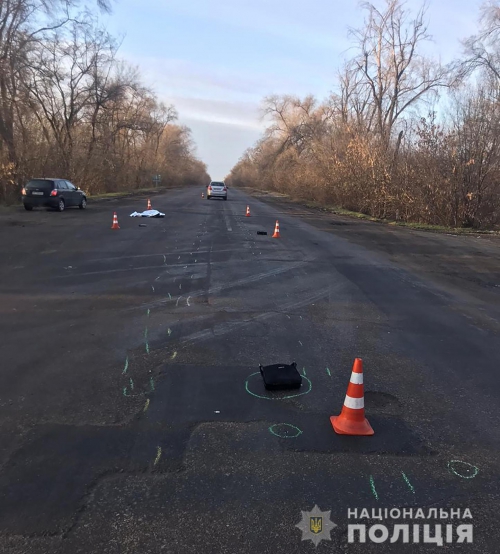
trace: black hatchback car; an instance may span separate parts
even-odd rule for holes
[[[22,190],[22,198],[25,209],[30,211],[35,207],[48,207],[56,209],[61,212],[68,207],[77,206],[81,209],[85,209],[87,205],[87,201],[85,193],[70,182],[62,179],[53,179],[43,178],[43,179],[31,179]]]

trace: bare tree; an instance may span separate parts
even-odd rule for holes
[[[413,18],[401,0],[385,0],[385,8],[382,12],[372,4],[366,2],[362,6],[367,13],[364,28],[350,31],[359,53],[350,63],[348,77],[356,83],[355,89],[361,99],[361,113],[367,113],[369,123],[373,117],[376,130],[384,144],[388,147],[395,124],[402,115],[428,95],[449,84],[451,68],[442,66],[434,60],[430,60],[420,53],[420,44],[431,39],[424,20],[425,14],[425,5]],[[367,100],[366,90],[370,92]]]
[[[59,29],[72,20],[69,9],[75,7],[76,3],[71,0],[1,0],[0,6],[0,147],[5,146],[10,162],[17,166],[18,159],[15,141],[15,120],[16,104],[22,91],[24,70],[28,62],[28,57],[33,45],[38,43],[46,32]],[[98,7],[105,11],[110,11],[110,0],[97,0]]]
[[[107,33],[91,25],[72,22],[71,27],[55,31],[50,40],[42,41],[38,44],[31,64],[28,70],[29,78],[26,83],[29,102],[48,140],[53,136],[59,148],[58,154],[64,161],[62,169],[66,175],[73,177],[73,158],[75,131],[78,124],[85,116],[85,112],[95,107],[102,108],[106,93],[101,90],[98,98],[93,97],[97,85],[94,80],[99,79],[98,67],[103,69],[113,61],[114,47],[113,42]]]
[[[481,8],[479,21],[480,25],[479,32],[463,41],[465,54],[465,58],[461,66],[461,78],[477,70],[481,70],[488,76],[492,76],[500,83],[500,2],[497,0],[491,0],[484,3]]]

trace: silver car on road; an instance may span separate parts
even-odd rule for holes
[[[224,182],[212,181],[207,188],[207,201],[214,197],[222,198],[223,200],[227,200],[227,188]]]

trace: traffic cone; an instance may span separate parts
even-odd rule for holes
[[[362,359],[356,358],[354,362],[350,380],[347,391],[342,410],[340,416],[331,416],[330,419],[334,430],[337,434],[359,436],[363,436],[374,435],[374,431],[365,416],[364,403],[364,391],[363,378]]]
[[[201,196],[202,200],[204,198],[204,194],[202,191]]]
[[[113,223],[111,229],[120,229],[119,224],[118,226],[118,221],[117,214],[118,213],[114,212],[113,219]]]
[[[252,214],[250,214],[250,210],[249,206],[247,206],[246,211],[246,217],[248,217]]]
[[[148,199],[147,210],[151,210],[152,208],[151,202],[150,199]]]
[[[276,220],[274,235],[273,233],[272,238],[280,238],[279,222],[280,221]]]

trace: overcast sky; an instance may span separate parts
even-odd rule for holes
[[[190,126],[197,146],[197,154],[208,166],[208,171],[214,180],[224,178],[245,150],[258,139],[262,131],[259,114],[262,98],[270,94],[314,95],[322,100],[335,88],[335,74],[343,59],[349,56],[348,28],[362,25],[363,17],[357,0],[117,0],[111,16],[105,18],[106,25],[113,34],[123,37],[121,57],[139,66],[144,80],[156,90],[161,100],[174,104],[180,114],[180,123]],[[434,43],[429,50],[446,62],[461,52],[460,40],[475,32],[481,0],[429,0],[427,18]],[[422,2],[418,0],[408,0],[407,7],[418,8]],[[381,0],[374,0],[374,5],[382,6]]]

